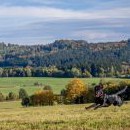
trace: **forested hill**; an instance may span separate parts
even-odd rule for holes
[[[23,45],[19,45],[0,43],[0,67],[3,68],[11,68],[28,67],[28,66],[33,68],[42,67],[54,67],[61,71],[65,72],[74,68],[78,69],[79,70],[83,73],[86,71],[90,73],[93,76],[97,76],[101,73],[111,73],[112,71],[115,73],[129,73],[130,68],[129,63],[130,65],[130,40],[122,41],[118,42],[96,43],[88,43],[87,41],[79,40],[56,40],[55,42],[47,45],[26,45],[28,46]]]

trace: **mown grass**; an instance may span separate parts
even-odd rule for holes
[[[25,77],[23,78],[0,78],[0,92],[1,92],[5,95],[7,95],[10,91],[11,93],[11,91],[16,93],[17,94],[20,88],[24,88],[29,94],[31,94],[35,92],[37,90],[43,89],[43,86],[39,87],[41,86],[34,86],[34,83],[39,82],[37,83],[42,83],[44,85],[50,85],[52,88],[55,94],[56,93],[60,93],[61,89],[65,88],[65,87],[72,78],[39,78],[29,77],[25,78]],[[84,78],[80,79],[82,80],[87,84],[91,84],[93,83],[98,84],[100,80],[100,78]],[[116,80],[119,81],[123,79],[108,78],[104,78],[105,81],[114,80]]]
[[[0,130],[129,130],[130,128],[130,104],[126,104],[121,107],[114,107],[112,106],[108,108],[103,108],[96,110],[90,109],[92,110],[85,110],[84,107],[89,105],[91,104],[77,105],[61,105],[53,106],[37,107],[33,107],[25,108],[20,105],[20,102],[16,101],[18,102],[6,102],[0,103]]]

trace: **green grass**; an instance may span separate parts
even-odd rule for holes
[[[101,108],[96,110],[90,109],[92,110],[85,110],[84,107],[89,105],[91,104],[77,105],[59,105],[53,106],[35,107],[31,107],[25,108],[20,105],[20,102],[16,101],[14,102],[6,102],[0,103],[0,130],[130,130],[130,104],[126,104],[121,107],[113,107],[113,106],[106,108]]]
[[[25,78],[25,77],[23,78],[0,78],[0,92],[1,92],[5,95],[6,95],[10,92],[12,91],[13,92],[18,93],[19,89],[22,88],[23,88],[30,94],[34,93],[36,90],[40,90],[43,89],[43,86],[39,87],[38,86],[34,86],[35,81],[36,82],[41,83],[44,85],[50,85],[52,88],[55,94],[56,93],[60,93],[61,89],[65,88],[65,87],[68,83],[68,82],[73,79],[69,78],[37,78],[31,77]],[[91,84],[93,83],[98,84],[100,80],[100,78],[84,78],[80,79],[83,80],[85,84]],[[111,80],[115,80],[119,81],[122,79],[108,78],[103,79],[106,81]]]

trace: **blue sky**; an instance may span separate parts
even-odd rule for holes
[[[130,38],[130,0],[0,0],[0,40],[6,43],[21,44],[45,44],[50,43],[58,39],[78,39],[87,40],[88,42],[113,41],[121,40]]]

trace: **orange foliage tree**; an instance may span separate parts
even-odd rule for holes
[[[35,106],[40,105],[40,106],[49,105],[53,105],[54,97],[54,95],[52,91],[50,90],[41,90],[43,91],[38,91],[30,97],[31,101],[31,105]]]
[[[66,87],[66,100],[68,100],[68,102],[73,103],[84,103],[85,101],[85,99],[87,92],[88,89],[87,86],[83,83],[84,82],[79,79],[75,79],[71,81],[70,81]]]

